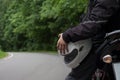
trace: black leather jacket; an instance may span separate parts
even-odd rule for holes
[[[70,42],[70,41],[74,42],[80,40],[88,38],[91,38],[92,36],[93,40],[99,40],[104,37],[106,33],[112,31],[116,29],[120,29],[120,5],[118,0],[90,0],[88,7],[88,10],[85,17],[84,17],[82,21],[79,25],[72,28],[70,28],[63,33],[63,38],[66,42]]]

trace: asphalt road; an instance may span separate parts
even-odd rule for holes
[[[0,80],[64,80],[64,79],[66,76],[70,71],[70,69],[66,67],[60,57],[56,55],[41,54],[35,53],[10,53],[10,56],[6,58],[0,60]]]

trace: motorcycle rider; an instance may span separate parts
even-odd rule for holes
[[[110,32],[114,30],[120,29],[120,7],[119,0],[89,0],[89,3],[87,12],[81,23],[79,25],[72,28],[67,29],[66,31],[60,34],[59,35],[59,39],[57,43],[57,49],[60,50],[61,53],[65,53],[65,51],[67,48],[67,44],[70,42],[74,42],[85,39],[90,38],[92,38],[92,45],[93,45],[92,49],[85,59],[82,62],[79,66],[71,70],[70,74],[66,77],[66,80],[91,80],[91,77],[92,75],[95,71],[97,67],[96,60],[96,56],[95,51],[99,46],[101,44],[106,33]]]

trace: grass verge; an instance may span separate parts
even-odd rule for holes
[[[0,59],[5,57],[9,55],[7,53],[0,50]]]

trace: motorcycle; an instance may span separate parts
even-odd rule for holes
[[[93,80],[120,80],[120,74],[119,76],[120,72],[120,68],[119,70],[120,64],[120,30],[116,30],[116,31],[111,32],[107,34],[103,43],[97,50],[96,52],[98,60],[98,68],[95,73],[92,79]]]

